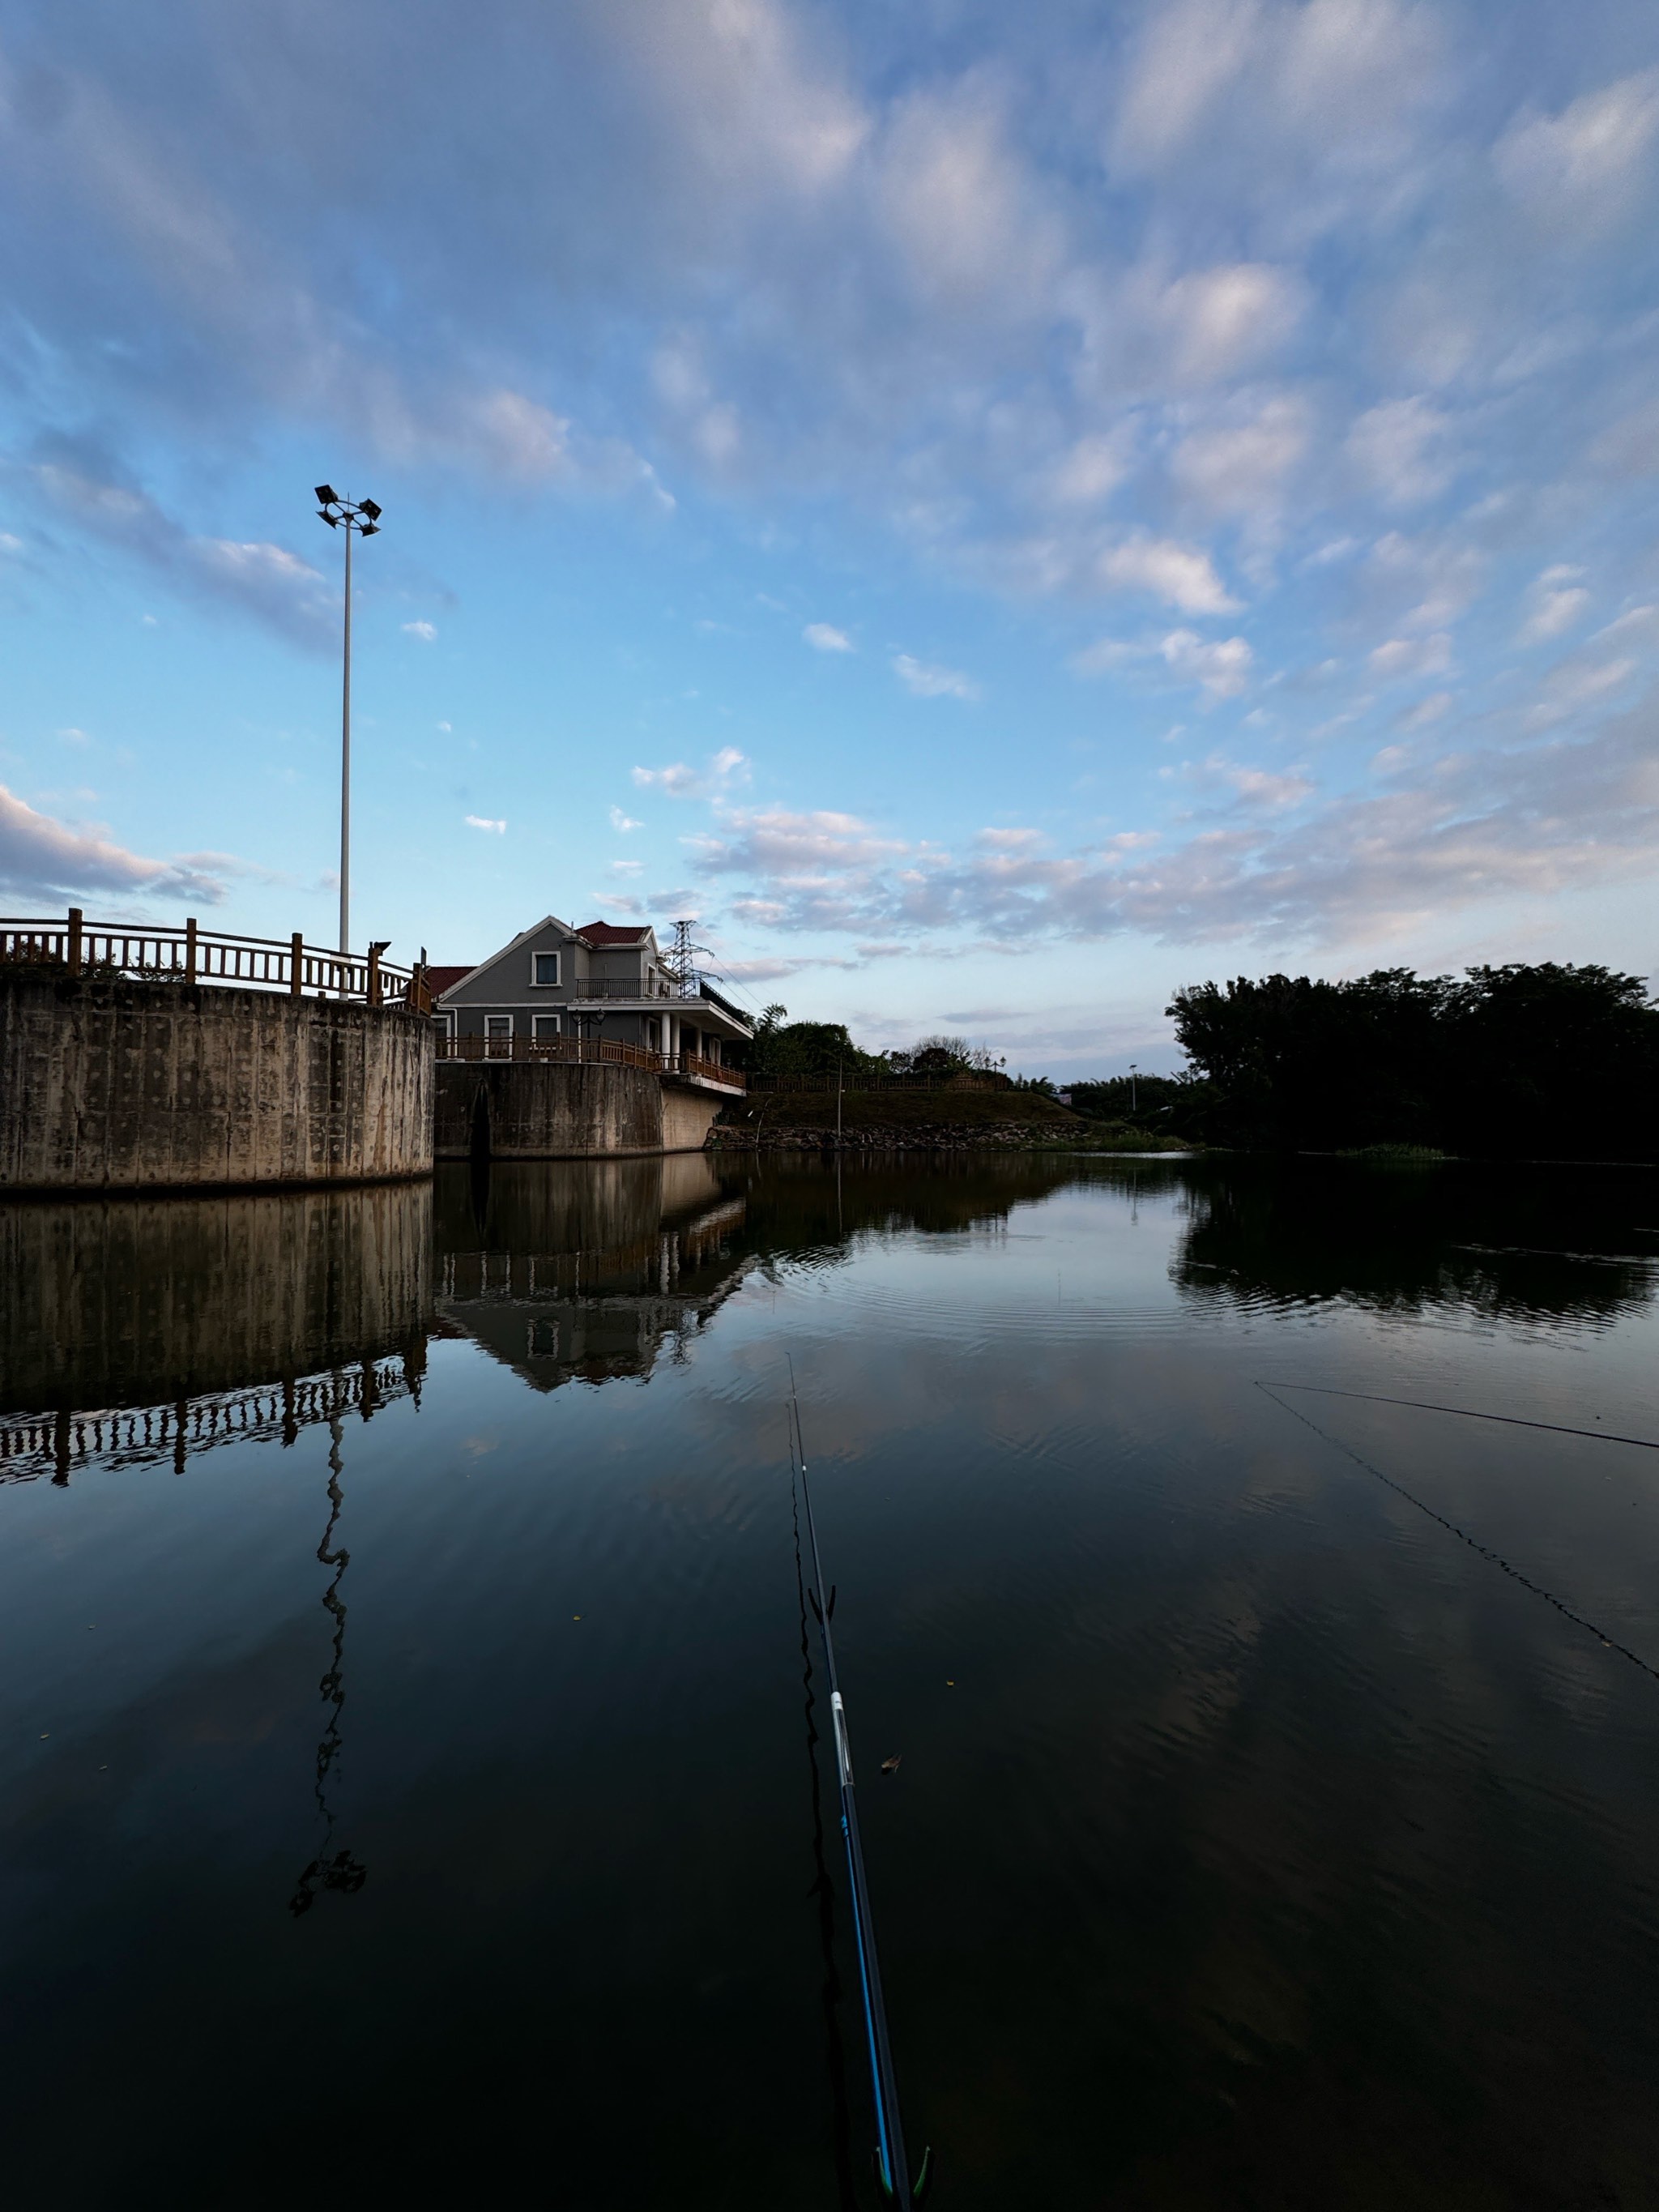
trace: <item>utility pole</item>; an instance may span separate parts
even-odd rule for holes
[[[837,1067],[836,1112],[836,1134],[837,1149],[841,1146],[842,1139],[842,1103],[843,1064],[838,1060]]]
[[[343,498],[327,483],[315,488],[319,517],[331,527],[345,529],[341,820],[339,884],[339,952],[349,951],[350,718],[352,598],[352,540],[354,532],[364,537],[379,532],[381,508],[372,499],[356,502]]]
[[[1137,1090],[1136,1086],[1137,1064],[1130,1063],[1130,1073],[1132,1095],[1131,1106],[1132,1115],[1137,1111]]]

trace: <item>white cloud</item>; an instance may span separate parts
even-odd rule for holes
[[[620,807],[613,805],[609,811],[609,817],[612,830],[621,834],[630,833],[644,826],[641,820],[630,817]]]
[[[1087,676],[1160,657],[1178,681],[1201,684],[1212,702],[1235,696],[1246,688],[1254,658],[1249,641],[1241,636],[1208,641],[1192,630],[1184,629],[1137,642],[1108,638],[1075,655],[1071,664],[1076,672]],[[1168,736],[1179,735],[1179,727]]]
[[[434,624],[425,620],[415,620],[401,624],[403,633],[425,642],[434,641],[438,632]]]
[[[484,831],[503,836],[507,827],[507,819],[483,817],[468,813],[464,818],[466,825]]]
[[[981,685],[964,674],[942,666],[921,663],[908,654],[899,653],[894,657],[893,668],[908,690],[921,697],[952,697],[969,702],[981,697]]]
[[[1228,593],[1217,574],[1208,552],[1142,532],[1105,550],[1095,562],[1097,580],[1108,588],[1145,592],[1189,614],[1221,614],[1237,612],[1240,604]]]
[[[210,903],[221,902],[226,892],[214,855],[215,869],[191,864],[210,856],[183,856],[172,861],[148,859],[113,842],[101,829],[76,830],[40,812],[0,785],[0,887],[9,896],[61,899],[76,893],[105,891],[187,897]]]
[[[1294,272],[1261,264],[1241,263],[1194,271],[1178,278],[1166,289],[1158,305],[1159,319],[1169,327],[1171,371],[1182,381],[1206,384],[1237,375],[1276,354],[1291,337],[1308,304],[1307,288]]]
[[[1264,402],[1249,421],[1194,429],[1180,441],[1170,460],[1173,479],[1217,513],[1260,516],[1275,505],[1285,480],[1306,453],[1312,428],[1308,403],[1299,396],[1279,394]]]
[[[855,648],[851,640],[845,632],[826,623],[817,622],[807,624],[803,632],[804,640],[817,652],[840,653],[854,652]]]
[[[1420,504],[1445,488],[1456,471],[1449,449],[1450,423],[1445,414],[1420,395],[1380,404],[1359,416],[1349,431],[1346,447],[1363,481],[1391,505]]]
[[[1528,114],[1517,118],[1493,149],[1493,162],[1503,182],[1547,228],[1570,230],[1613,219],[1632,209],[1659,137],[1659,68],[1649,68],[1578,98],[1558,115]]]
[[[1430,725],[1443,718],[1454,704],[1453,693],[1442,690],[1428,695],[1417,702],[1401,717],[1399,726],[1405,731],[1413,731]]]
[[[1577,580],[1583,573],[1582,569],[1559,565],[1545,569],[1528,591],[1527,616],[1518,634],[1518,642],[1528,644],[1552,640],[1576,625],[1587,610],[1591,594]]]
[[[1444,631],[1412,639],[1392,638],[1372,650],[1366,659],[1373,676],[1383,682],[1446,672],[1451,665],[1451,637]]]
[[[689,799],[714,796],[748,779],[749,763],[739,749],[729,746],[719,750],[701,771],[680,762],[660,768],[635,767],[629,772],[636,787],[659,790],[672,798]]]

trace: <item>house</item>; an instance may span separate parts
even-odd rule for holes
[[[662,1056],[667,1071],[719,1081],[718,1070],[753,1037],[754,1021],[697,976],[680,977],[665,961],[651,927],[595,921],[576,929],[550,915],[473,968],[433,967],[427,970],[437,1019],[450,1039],[482,1039],[484,1056],[533,1057],[532,1046],[566,1038],[617,1042]]]

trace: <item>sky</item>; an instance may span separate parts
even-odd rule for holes
[[[0,2],[0,900],[10,914],[173,920],[331,945],[337,933],[342,541],[315,517],[315,483],[380,501],[385,526],[357,556],[354,646],[353,935],[446,963],[481,958],[540,917],[696,922],[732,991],[892,1046],[942,1029],[1056,1077],[1176,1066],[1169,994],[1206,977],[1563,958],[1651,969],[1659,860],[1659,14],[1648,1],[1081,0],[488,0]]]

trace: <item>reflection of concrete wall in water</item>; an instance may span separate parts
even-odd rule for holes
[[[420,1339],[431,1315],[432,1188],[426,1181],[323,1193],[25,1204],[0,1206],[0,1405],[32,1409],[161,1405],[371,1361]]]
[[[471,1338],[536,1387],[550,1390],[574,1379],[593,1381],[649,1375],[666,1340],[678,1340],[706,1325],[753,1262],[731,1255],[729,1240],[744,1222],[744,1200],[723,1194],[720,1179],[704,1158],[618,1161],[550,1171],[495,1169],[476,1191],[462,1177],[440,1176],[436,1299],[440,1334]]]
[[[438,1159],[547,1160],[641,1155],[701,1149],[721,1103],[718,1096],[676,1088],[649,1070],[605,1063],[445,1061],[436,1066],[434,1152]]]
[[[244,989],[157,982],[28,980],[0,976],[0,1189],[118,1189],[340,1182],[424,1175],[431,1167],[434,1042],[428,1025],[398,1010]]]

